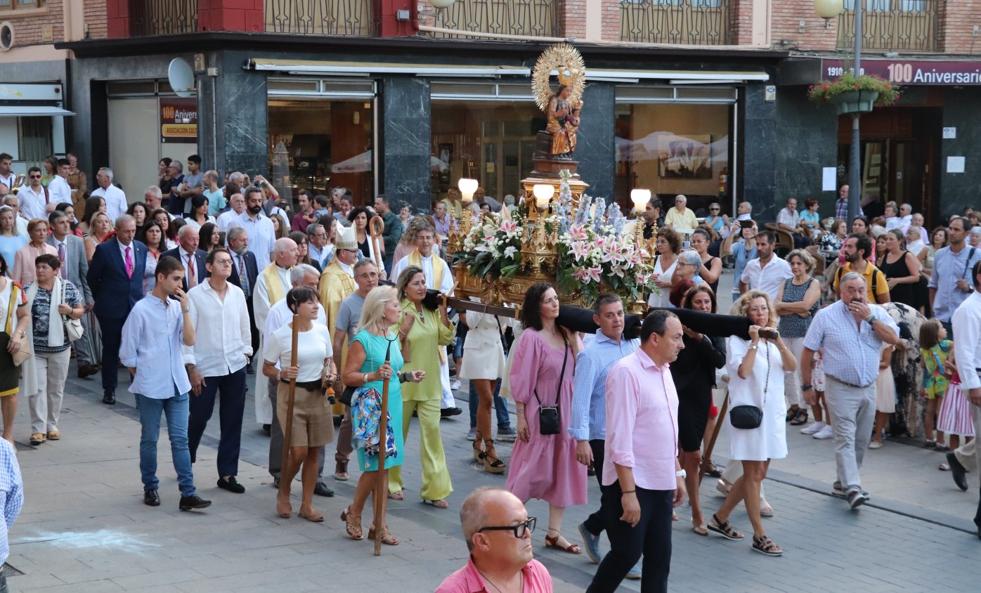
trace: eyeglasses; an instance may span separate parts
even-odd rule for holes
[[[216,259],[214,260],[213,265],[219,265],[223,266],[228,265],[229,267],[232,263],[232,260],[230,258],[226,259],[222,258],[224,259]]]
[[[528,534],[534,532],[537,520],[535,517],[530,517],[525,521],[514,525],[504,526],[491,526],[483,527],[477,530],[478,533],[490,531],[511,531],[516,539],[522,539]]]
[[[353,253],[357,253],[358,250],[344,249],[340,249],[338,250],[342,252]]]
[[[33,174],[29,176],[31,177],[29,178],[34,179],[41,179],[42,176],[40,174],[34,175]]]
[[[720,211],[720,208],[712,207],[708,209],[711,211],[715,212]]]

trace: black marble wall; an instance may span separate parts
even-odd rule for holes
[[[811,197],[819,198],[822,217],[833,216],[836,191],[822,192],[822,167],[836,167],[837,161],[837,113],[832,106],[815,104],[807,98],[806,87],[778,87],[777,108],[775,191],[776,210],[784,207],[786,198],[798,197],[798,208],[803,209],[805,199]]]
[[[956,127],[956,139],[941,139],[940,188],[939,213],[944,219],[968,206],[978,208],[981,204],[981,183],[977,182],[981,174],[981,140],[981,92],[974,86],[961,89],[949,89],[944,92],[943,127]],[[948,156],[965,156],[965,173],[947,173],[947,160]]]
[[[431,109],[429,81],[423,78],[411,77],[385,77],[382,82],[382,112],[383,130],[381,144],[383,159],[383,192],[388,198],[406,202],[415,209],[427,211],[431,208],[430,179]]]
[[[740,106],[742,137],[742,148],[736,147],[741,160],[742,182],[738,197],[738,201],[749,201],[753,206],[753,216],[755,220],[774,221],[781,206],[775,206],[776,170],[779,151],[777,131],[778,127],[776,103],[764,101],[764,84],[753,83],[746,86],[743,92],[743,100]]]
[[[608,198],[613,195],[615,170],[615,85],[608,83],[590,83],[585,89],[583,107],[575,154],[575,159],[579,161],[578,171],[583,181],[590,184],[587,193],[593,196]]]
[[[199,103],[199,151],[203,155],[214,154],[216,169],[220,171],[242,171],[252,174],[259,172],[269,177],[267,98],[266,76],[242,69],[245,54],[238,52],[220,52],[215,58],[219,64],[221,77],[203,79],[201,99]],[[214,105],[215,121],[211,121],[209,116],[212,112],[211,92],[215,92]]]

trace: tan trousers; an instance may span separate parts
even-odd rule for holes
[[[37,392],[29,396],[29,406],[32,424],[32,433],[46,433],[58,430],[57,426],[63,401],[64,390],[68,372],[71,352],[69,348],[61,352],[53,353],[35,353],[35,368],[37,379]]]

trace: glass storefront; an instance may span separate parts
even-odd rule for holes
[[[724,212],[731,211],[731,149],[734,91],[730,88],[709,89],[657,87],[620,89],[617,93],[615,132],[616,136],[616,161],[615,197],[622,207],[628,207],[630,190],[636,188],[649,189],[660,198],[665,207],[671,207],[673,195],[684,194],[688,199],[688,206],[697,212],[713,201],[720,201]],[[709,103],[696,103],[700,94],[709,99]]]
[[[544,117],[531,100],[526,85],[460,85],[434,83],[432,93],[431,189],[433,201],[445,198],[448,189],[455,186],[460,177],[472,177],[478,179],[486,194],[500,201],[508,194],[519,196],[521,189],[520,181],[529,175],[533,169],[532,154],[537,131],[545,127]],[[465,90],[474,96],[461,97]]]

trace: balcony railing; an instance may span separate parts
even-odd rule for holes
[[[727,32],[729,28],[729,0],[620,0],[621,20],[621,41],[690,45],[722,45],[728,42]]]
[[[553,0],[458,0],[448,8],[435,9],[433,25],[440,28],[506,35],[537,36],[553,37],[558,36],[557,1]],[[439,33],[434,31],[433,37],[456,38],[469,38],[464,34]]]
[[[357,36],[375,36],[377,29],[372,9],[373,0],[265,0],[265,32],[288,33],[307,35]]]
[[[166,35],[195,32],[197,28],[198,14],[198,0],[135,0],[130,3],[131,16],[130,23],[132,36]]]
[[[863,27],[862,43],[865,50],[912,50],[933,51],[937,50],[938,34],[938,10],[939,0],[864,0]],[[853,48],[855,33],[855,0],[845,0],[845,10],[839,17],[837,47],[843,49]]]

